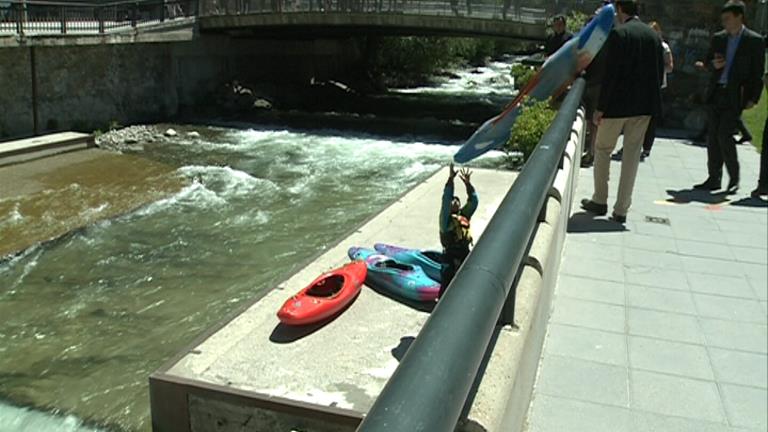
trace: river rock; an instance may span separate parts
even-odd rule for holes
[[[252,104],[253,108],[264,109],[271,109],[272,107],[272,103],[266,99],[258,98]]]
[[[174,129],[170,128],[165,131],[164,135],[168,137],[174,137],[178,135],[178,134]]]
[[[200,133],[195,131],[191,131],[191,132],[186,133],[187,137],[194,138],[200,138]]]

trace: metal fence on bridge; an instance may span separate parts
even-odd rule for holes
[[[37,35],[62,34],[100,34],[130,29],[143,25],[160,23],[179,18],[197,16],[198,0],[149,0],[100,3],[56,2],[34,0],[30,1],[13,0],[9,1],[0,0],[0,34]]]
[[[546,22],[548,12],[545,8],[523,6],[520,0],[505,0],[501,2],[494,0],[141,0],[100,3],[52,1],[40,0],[0,0],[0,34],[37,35],[70,34],[100,34],[130,30],[141,25],[156,24],[183,17],[253,14],[327,13],[340,14],[356,13],[377,14],[403,14],[433,16],[457,16],[476,19],[505,20],[537,24]]]
[[[508,0],[503,2],[480,0],[202,0],[200,14],[205,16],[251,14],[259,13],[365,13],[452,16],[483,19],[496,19],[532,23],[545,23],[547,19],[547,10],[542,7],[532,7],[522,6],[519,1]]]

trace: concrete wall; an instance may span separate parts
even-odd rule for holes
[[[37,111],[38,133],[62,130],[92,131],[107,128],[113,121],[123,125],[135,123],[165,121],[177,114],[183,108],[206,103],[214,90],[233,78],[254,83],[308,83],[311,78],[323,79],[342,76],[354,67],[362,54],[354,39],[294,41],[273,41],[207,36],[192,41],[172,43],[18,47],[0,48],[0,89],[0,139],[33,135],[35,106]],[[32,57],[34,57],[36,94],[34,98]]]

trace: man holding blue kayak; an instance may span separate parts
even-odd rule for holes
[[[465,168],[457,172],[451,162],[448,180],[444,188],[439,219],[440,227],[440,238],[443,249],[443,261],[441,271],[441,279],[440,298],[467,256],[473,242],[470,230],[470,221],[478,205],[478,196],[470,180],[472,172]],[[454,180],[457,174],[465,185],[468,198],[466,204],[462,207],[460,199],[454,195]]]

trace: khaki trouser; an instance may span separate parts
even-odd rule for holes
[[[623,217],[628,213],[631,203],[631,199],[640,159],[643,141],[651,116],[635,116],[637,117],[603,119],[598,129],[595,147],[594,172],[594,194],[592,200],[598,204],[607,204],[608,196],[608,188],[611,154],[616,146],[619,135],[624,131],[624,139],[620,181],[616,203],[614,207],[614,213]]]

